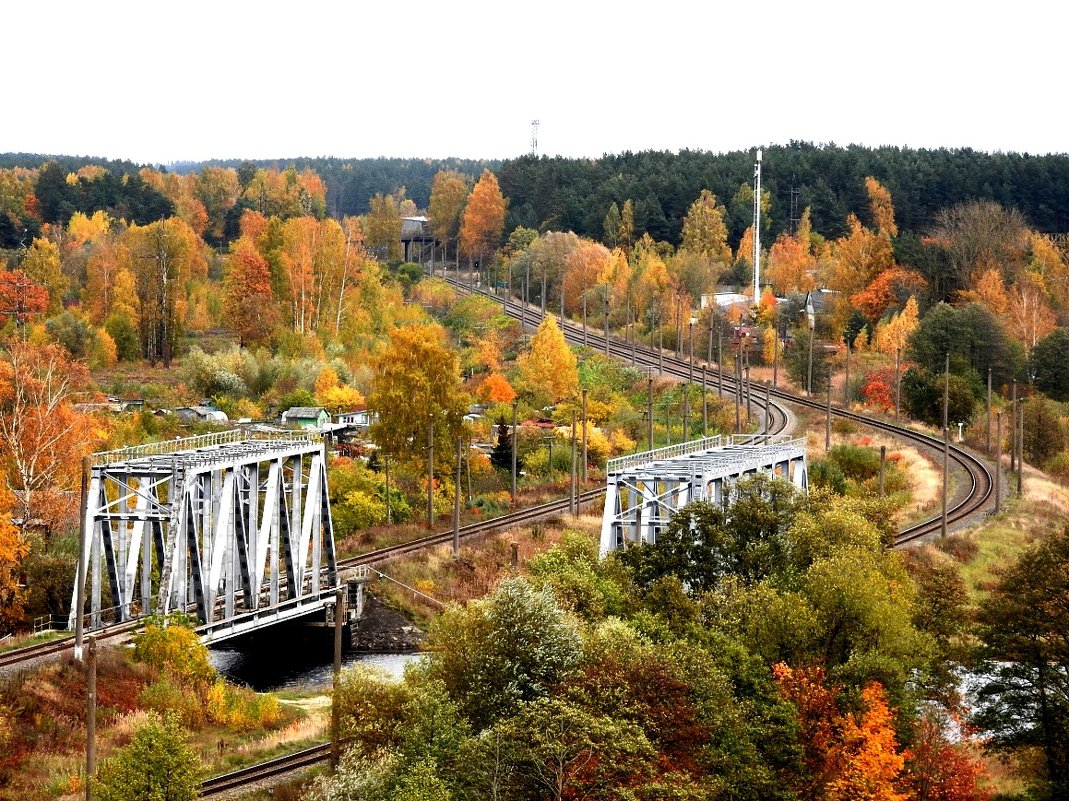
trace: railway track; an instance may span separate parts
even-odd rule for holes
[[[291,754],[279,757],[211,778],[201,783],[201,798],[209,798],[222,795],[262,781],[275,778],[328,760],[330,756],[331,743],[321,743]]]
[[[209,779],[202,783],[202,797],[212,797],[325,761],[329,756],[329,742],[285,756]],[[980,459],[962,448],[951,445],[948,450],[949,459],[966,475],[965,489],[947,510],[947,526],[978,513],[990,501],[993,479],[990,468]],[[629,343],[610,335],[607,349],[611,356],[659,371],[681,380],[689,380],[692,375],[690,363],[663,352],[658,353],[636,342]],[[767,433],[781,433],[793,427],[794,416],[784,402],[824,412],[827,406],[818,401],[769,387],[767,407],[760,392],[751,393],[751,401],[767,417]],[[565,498],[508,513],[493,519],[461,526],[460,538],[471,538],[568,511],[571,499]],[[379,564],[409,553],[450,542],[454,533],[449,530],[339,560],[339,570]],[[930,435],[833,406],[832,414],[882,431],[926,449],[940,451],[944,443]],[[0,654],[0,669],[73,649],[73,635]],[[898,547],[941,530],[942,522],[939,516],[902,529],[894,544]],[[578,325],[567,322],[561,327],[567,339],[574,344],[598,345]],[[98,641],[118,637],[136,629],[137,620],[94,632]],[[520,303],[484,294],[503,305],[509,316],[521,319]],[[579,506],[593,502],[604,494],[604,487],[579,493]],[[719,375],[718,387],[732,395],[738,390],[734,377]],[[533,323],[540,322],[540,312],[528,308],[521,315]],[[462,291],[469,291],[468,287],[451,280]]]
[[[74,645],[74,634],[12,650],[0,654],[0,670],[39,659],[63,654],[68,651],[73,651]],[[137,628],[139,621],[134,620],[95,630],[86,632],[87,636],[91,633],[99,643],[121,637],[128,634]]]
[[[949,465],[965,474],[964,491],[959,491],[947,509],[947,524],[948,528],[982,511],[991,499],[993,484],[992,469],[981,459],[965,449],[951,444],[948,449]],[[639,366],[653,368],[681,380],[690,380],[693,376],[691,363],[665,352],[657,352],[636,341],[628,342],[609,335],[607,349],[609,354]],[[840,407],[832,406],[831,415],[874,428],[929,451],[942,452],[943,442],[936,437],[866,415],[862,415]],[[819,401],[775,388],[768,388],[769,396],[773,399],[766,410],[759,391],[751,400],[770,417],[770,431],[784,430],[793,418],[784,402],[826,413],[827,405]],[[542,317],[540,310],[524,306],[510,297],[506,299],[468,287],[457,281],[445,278],[462,292],[477,291],[503,306],[508,316],[538,325]],[[894,542],[896,548],[942,530],[942,514],[903,528]],[[604,332],[593,336],[571,321],[562,323],[562,331],[569,342],[599,349],[605,347]],[[735,378],[718,374],[718,386],[732,395],[737,391]],[[695,360],[694,370],[704,362]]]

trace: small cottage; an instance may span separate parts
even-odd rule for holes
[[[330,421],[330,415],[321,407],[292,407],[282,414],[282,424],[290,427],[311,430],[322,430]]]

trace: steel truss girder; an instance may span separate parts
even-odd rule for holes
[[[297,609],[321,604],[322,591],[337,586],[337,568],[327,480],[325,448],[321,441],[303,439],[228,441],[210,448],[140,456],[123,461],[110,454],[92,467],[85,511],[86,536],[79,580],[87,585],[90,629],[152,612],[191,611],[207,631],[224,631],[228,620],[243,615],[273,623],[272,608]],[[71,604],[71,625],[78,611],[76,590]]]
[[[607,472],[607,490],[599,548],[601,557],[630,543],[656,542],[657,536],[677,510],[694,501],[725,502],[730,486],[745,476],[760,473],[785,479],[801,490],[808,489],[805,439],[774,438],[766,437],[756,444],[721,444],[719,437],[703,441],[701,449],[680,446],[648,452],[646,460],[640,454],[620,460]]]

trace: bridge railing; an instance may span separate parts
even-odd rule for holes
[[[788,434],[763,435],[759,434],[732,434],[734,435],[708,437],[615,458],[607,462],[606,473],[614,473],[624,471],[637,466],[657,462],[666,461],[689,455],[729,446],[804,446],[806,438],[795,438]]]
[[[317,442],[322,438],[318,432],[304,430],[274,431],[236,429],[146,444],[93,454],[91,458],[94,466],[101,466],[156,456],[162,456],[189,451],[256,440],[271,441],[279,440]]]
[[[606,473],[618,472],[639,465],[651,462],[668,460],[689,454],[720,447],[725,444],[721,435],[703,438],[612,459],[607,462]]]

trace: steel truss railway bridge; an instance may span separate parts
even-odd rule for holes
[[[94,454],[91,458],[84,509],[84,534],[70,616],[71,629],[80,612],[89,631],[152,613],[191,612],[198,621],[198,632],[205,641],[217,641],[333,606],[338,574],[328,494],[325,447],[321,437],[314,433],[230,431]],[[79,584],[85,588],[79,610]]]
[[[610,460],[606,467],[607,489],[600,541],[600,555],[604,555],[632,543],[653,543],[678,509],[694,501],[706,501],[719,504],[727,503],[731,486],[744,477],[759,474],[788,481],[798,489],[807,490],[806,439],[782,435],[731,435],[710,437]]]

